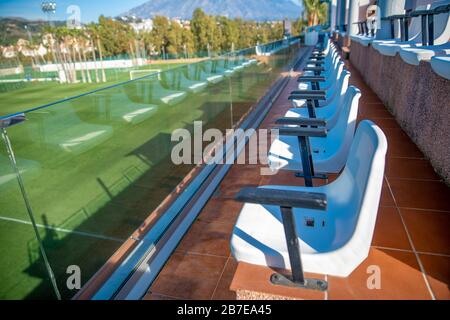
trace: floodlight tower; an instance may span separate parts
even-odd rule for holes
[[[51,25],[51,20],[50,18],[52,14],[55,14],[56,10],[56,2],[54,1],[43,1],[41,4],[41,10],[47,15],[47,19],[50,25]]]

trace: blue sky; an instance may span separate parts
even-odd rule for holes
[[[106,16],[114,16],[124,12],[136,6],[146,2],[148,0],[56,0],[57,4],[57,11],[53,19],[56,20],[65,20],[69,16],[66,12],[68,6],[73,5],[79,6],[81,11],[81,20],[84,22],[96,21],[99,15],[102,14]],[[30,19],[46,19],[46,17],[41,10],[41,0],[0,0],[0,16],[9,16],[22,17]]]
[[[53,19],[56,20],[66,20],[68,16],[66,12],[68,6],[73,5],[78,5],[81,10],[81,21],[86,22],[97,21],[98,16],[102,14],[106,16],[115,16],[147,1],[148,0],[56,0],[57,4],[57,11]],[[42,0],[0,0],[0,16],[6,16],[23,17],[29,19],[46,19],[46,17],[41,11],[40,7]],[[302,0],[293,0],[291,1],[299,3]]]

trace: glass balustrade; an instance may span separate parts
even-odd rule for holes
[[[177,186],[196,165],[192,164],[175,165],[171,159],[172,147],[178,142],[170,140],[174,129],[184,128],[193,131],[194,121],[203,121],[203,129],[216,128],[222,132],[236,126],[249,110],[265,93],[297,53],[298,42],[294,41],[289,45],[282,41],[269,47],[259,46],[265,55],[257,55],[256,48],[211,57],[195,63],[180,65],[167,70],[137,74],[135,78],[103,89],[98,89],[42,107],[37,106],[24,112],[26,121],[3,130],[3,138],[0,144],[0,299],[57,298],[59,293],[63,299],[70,299],[78,291],[67,285],[68,266],[78,266],[81,271],[81,285],[84,285]],[[16,164],[11,162],[7,147],[9,138]],[[23,191],[18,185],[17,172],[23,182]],[[28,198],[30,205],[27,211],[24,195]],[[52,272],[55,277],[56,289],[51,279]],[[44,89],[39,95],[48,95]]]

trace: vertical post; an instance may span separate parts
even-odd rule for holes
[[[313,105],[313,101],[309,99],[307,99],[307,104],[308,114],[309,118],[316,118],[315,107],[315,105]],[[316,90],[318,89],[313,89]]]
[[[404,27],[404,35],[405,41],[409,41],[409,27],[408,22],[409,24],[409,18],[407,17],[406,16],[403,20],[404,25],[403,29]]]
[[[300,247],[298,238],[296,228],[295,218],[292,211],[292,208],[288,207],[281,207],[281,211],[282,219],[285,235],[291,268],[292,274],[292,278],[293,282],[300,284],[304,284],[305,282],[302,264],[301,259]]]
[[[421,17],[421,21],[422,39],[422,45],[425,46],[426,46],[428,41],[427,36],[427,17],[426,15],[422,15]]]
[[[426,17],[428,17],[428,45],[434,45],[434,15],[432,14],[430,14]]]
[[[392,19],[388,20],[390,21],[390,26],[391,38],[394,39],[395,37],[395,29],[394,20]]]
[[[400,18],[399,22],[400,24],[400,37],[401,41],[405,41],[405,35],[404,22],[403,24],[404,18]]]
[[[303,175],[305,182],[305,186],[309,187],[313,187],[312,177],[314,174],[311,151],[310,150],[309,138],[304,136],[299,136],[298,139],[299,144],[303,171]]]
[[[17,165],[16,160],[9,137],[6,128],[0,125],[1,129],[2,137],[5,143],[9,159],[12,167],[15,173],[19,186],[27,211],[39,246],[40,252],[44,261],[44,264],[46,268],[57,299],[61,301],[61,296],[57,286],[56,280],[52,269],[50,265],[44,248],[42,242],[36,222],[34,218],[34,214],[27,194],[24,185],[22,177]]]

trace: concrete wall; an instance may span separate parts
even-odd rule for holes
[[[405,63],[398,54],[394,57],[384,56],[370,46],[366,47],[352,41],[350,57],[351,64],[358,69],[366,82],[388,108],[399,124],[429,160],[438,174],[450,185],[450,81],[441,77],[434,72],[428,62],[421,61],[419,66],[415,66]]]

